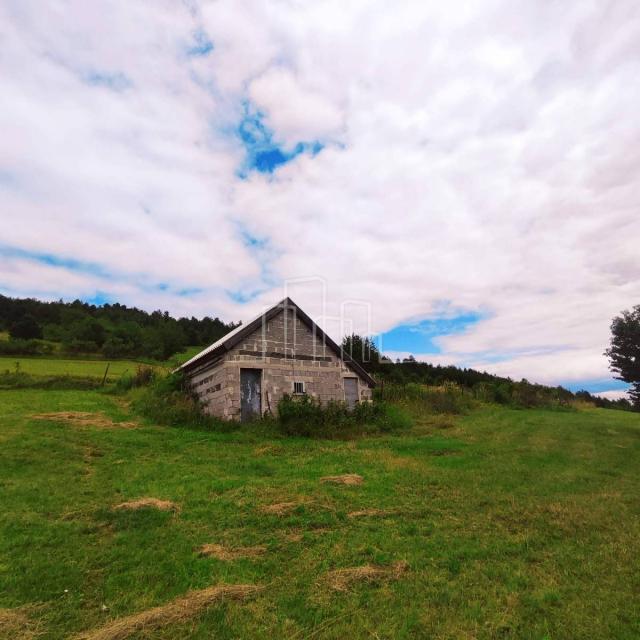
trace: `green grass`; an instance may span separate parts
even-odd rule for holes
[[[173,355],[167,362],[171,367],[176,367],[182,364],[197,354],[205,348],[205,346],[189,346],[182,351]]]
[[[32,413],[56,411],[103,411],[117,420],[131,419],[118,399],[92,391],[0,391],[0,607],[25,609],[47,639],[57,639],[166,602],[192,589],[222,582],[263,584],[266,590],[251,602],[221,604],[185,624],[146,633],[148,639],[269,638],[305,639],[426,638],[628,639],[640,637],[640,575],[636,567],[640,548],[640,415],[607,410],[569,411],[483,409],[458,418],[425,418],[409,434],[345,441],[285,439],[244,430],[221,434],[144,425],[136,429],[81,428],[29,418]],[[345,593],[331,592],[321,579],[328,570],[372,563],[384,564],[406,560],[411,569],[397,582],[357,585]],[[193,550],[205,542],[233,545],[267,545],[265,556],[228,562],[201,558]],[[146,510],[130,514],[111,511],[111,505],[143,495],[172,500],[182,507],[177,515]],[[365,484],[351,487],[321,484],[322,475],[361,473]],[[295,500],[304,501],[288,516],[263,515],[260,506]],[[347,518],[347,512],[370,508],[389,510],[387,517]]]
[[[103,378],[108,363],[109,365],[108,379],[113,380],[126,373],[135,373],[139,363],[131,360],[114,360],[72,359],[14,356],[12,357],[0,357],[0,372],[8,370],[15,371],[16,363],[19,363],[19,368],[22,372],[38,376],[55,376],[59,375],[82,376],[96,378]]]
[[[50,356],[0,356],[0,372],[9,371],[14,371],[18,362],[22,372],[38,376],[54,376],[63,375],[102,378],[109,362],[108,380],[113,380],[126,373],[135,373],[137,367],[141,364],[150,365],[168,371],[178,366],[200,352],[204,347],[190,346],[183,351],[174,355],[166,362],[145,361],[141,362],[129,359],[115,360],[106,359],[99,355],[86,357],[62,356],[55,353]],[[51,343],[57,353],[61,349],[60,343]],[[0,332],[0,340],[8,338],[8,333]]]

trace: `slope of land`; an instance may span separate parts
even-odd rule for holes
[[[114,630],[133,638],[140,628],[128,622],[154,619],[144,638],[497,638],[637,638],[640,634],[640,577],[636,568],[640,549],[640,416],[632,413],[602,410],[562,411],[485,408],[460,418],[426,416],[414,430],[402,435],[339,441],[268,437],[250,429],[224,434],[142,425],[117,398],[95,392],[17,390],[0,392],[0,637],[22,638],[109,637]],[[231,586],[214,594],[247,590],[250,599],[201,596],[222,583]],[[321,478],[350,474],[362,476],[361,484],[321,483]],[[82,422],[62,418],[72,412],[82,412]],[[101,418],[92,427],[85,414],[94,412]],[[225,553],[203,554],[207,544]],[[133,503],[137,508],[114,508]]]

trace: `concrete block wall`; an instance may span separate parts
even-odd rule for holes
[[[262,370],[262,411],[276,412],[278,402],[285,393],[293,394],[293,382],[304,382],[306,393],[325,403],[331,400],[344,401],[344,377],[358,377],[359,396],[362,401],[369,401],[371,397],[371,388],[313,333],[305,323],[295,317],[293,309],[284,311],[271,319],[227,353],[221,360],[194,373],[191,379],[193,387],[208,413],[227,419],[236,419],[240,417],[240,368],[254,368]]]

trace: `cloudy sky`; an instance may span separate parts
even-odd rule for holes
[[[394,355],[412,353],[420,359],[473,366],[510,376],[613,393],[622,387],[610,377],[604,356],[612,316],[640,301],[640,4],[635,0],[551,0],[462,2],[326,0],[108,1],[4,0],[0,1],[0,292],[10,295],[120,302],[149,309],[242,320],[288,293],[315,314],[321,291],[326,291],[325,327],[336,336],[342,307],[360,331],[370,305],[371,331],[382,334],[382,349]]]

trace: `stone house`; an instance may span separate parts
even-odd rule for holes
[[[247,420],[254,416],[267,412],[275,414],[279,401],[285,393],[293,396],[307,394],[325,403],[331,400],[345,402],[352,408],[357,402],[370,401],[375,381],[358,363],[353,360],[306,314],[290,298],[286,298],[250,322],[241,325],[182,365],[179,369],[183,372],[208,413],[222,418]]]

